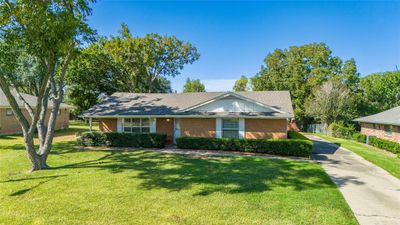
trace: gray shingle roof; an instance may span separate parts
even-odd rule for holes
[[[400,126],[400,106],[393,108],[383,112],[368,116],[355,119],[354,121],[358,122],[373,123],[379,124],[394,125]]]
[[[30,105],[34,108],[35,108],[37,101],[37,97],[35,96],[23,93],[21,93],[21,95],[28,103]],[[10,107],[9,103],[3,91],[0,88],[0,107]],[[15,91],[12,91],[13,94],[16,98],[16,100],[18,104],[20,107],[24,107],[24,105],[22,101],[17,97],[16,97],[17,95]],[[74,107],[63,103],[59,106],[62,108],[72,108]],[[49,106],[51,106],[51,103],[49,103]]]
[[[119,92],[115,93],[108,98],[83,113],[81,117],[96,117],[119,116],[161,115],[186,115],[209,116],[261,116],[284,117],[289,118],[293,117],[293,111],[289,91],[256,91],[254,92],[212,92],[190,93],[125,93]],[[277,112],[245,113],[204,113],[184,110],[225,95],[231,94],[277,109]]]

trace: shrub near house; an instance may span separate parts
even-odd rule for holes
[[[264,153],[276,155],[309,157],[311,155],[313,147],[313,143],[304,136],[297,132],[288,132],[289,139],[240,139],[218,138],[209,138],[187,137],[181,137],[177,139],[177,147],[184,149],[195,149],[212,150],[235,151],[249,152]]]
[[[104,132],[84,132],[82,133],[78,133],[77,144],[83,146],[93,146],[116,147],[128,147],[151,148],[161,148],[165,147],[166,139],[166,134],[148,133],[139,133],[135,134],[133,133],[126,133]]]
[[[289,139],[249,139],[227,138],[215,138],[183,137],[177,138],[177,147],[183,149],[219,150],[228,151],[237,151],[263,153],[286,156],[295,156],[308,157],[311,155],[313,147],[313,143],[304,136],[297,132],[290,131],[288,134]],[[94,146],[117,147],[132,147],[155,148],[161,148],[165,147],[166,139],[166,135],[154,133],[140,134],[125,133],[103,132],[85,132],[81,133],[78,133],[77,144],[83,146]]]

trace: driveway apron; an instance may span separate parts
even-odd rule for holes
[[[307,136],[314,141],[314,146],[313,159],[320,163],[326,172],[336,184],[361,225],[400,225],[400,180],[390,174],[381,168],[376,166],[354,153],[348,150],[314,136]]]

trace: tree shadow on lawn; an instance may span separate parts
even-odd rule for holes
[[[87,169],[92,168],[108,171],[112,173],[118,173],[130,171],[136,171],[140,173],[132,178],[138,178],[143,181],[139,187],[146,190],[163,188],[172,191],[178,191],[191,188],[197,185],[201,190],[194,195],[208,195],[216,192],[231,193],[243,193],[262,192],[272,190],[277,187],[288,187],[298,191],[311,189],[328,188],[335,186],[322,169],[313,164],[288,160],[264,159],[248,157],[209,157],[203,158],[160,153],[149,151],[123,152],[124,151],[109,151],[107,154],[97,159],[57,167],[56,169],[70,169],[83,168]]]
[[[35,185],[28,188],[22,189],[14,192],[9,195],[10,196],[17,196],[22,195],[44,184],[60,177],[64,177],[68,175],[55,175],[53,176],[34,177],[33,177],[17,179],[12,179],[4,181],[0,181],[0,183],[18,182],[22,181],[33,180],[42,180]]]

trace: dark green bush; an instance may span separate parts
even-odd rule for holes
[[[333,123],[329,125],[328,130],[328,134],[334,137],[343,138],[349,139],[352,138],[353,133],[355,133],[356,132],[354,126],[352,126],[346,127],[344,124],[340,123]]]
[[[358,133],[354,133],[352,136],[352,139],[362,143],[366,143],[367,136],[363,134]]]
[[[299,156],[308,157],[312,154],[313,145],[312,141],[308,140],[300,139],[237,139],[215,138],[187,137],[181,137],[177,139],[177,147],[183,149],[192,149],[215,150],[232,151],[253,152],[287,156]]]
[[[140,134],[128,133],[104,132],[84,132],[77,134],[77,144],[83,146],[98,146],[121,147],[132,147],[155,148],[161,148],[165,147],[166,139],[166,135],[162,134],[152,133],[144,133]]]
[[[310,140],[302,134],[298,132],[294,131],[288,131],[288,138],[291,139],[295,139]]]
[[[369,137],[369,145],[392,152],[396,154],[400,154],[400,144],[395,142],[382,139],[375,137]]]
[[[105,134],[106,133],[98,132],[81,132],[76,134],[77,136],[77,144],[83,146],[111,146],[111,142],[110,142]]]

